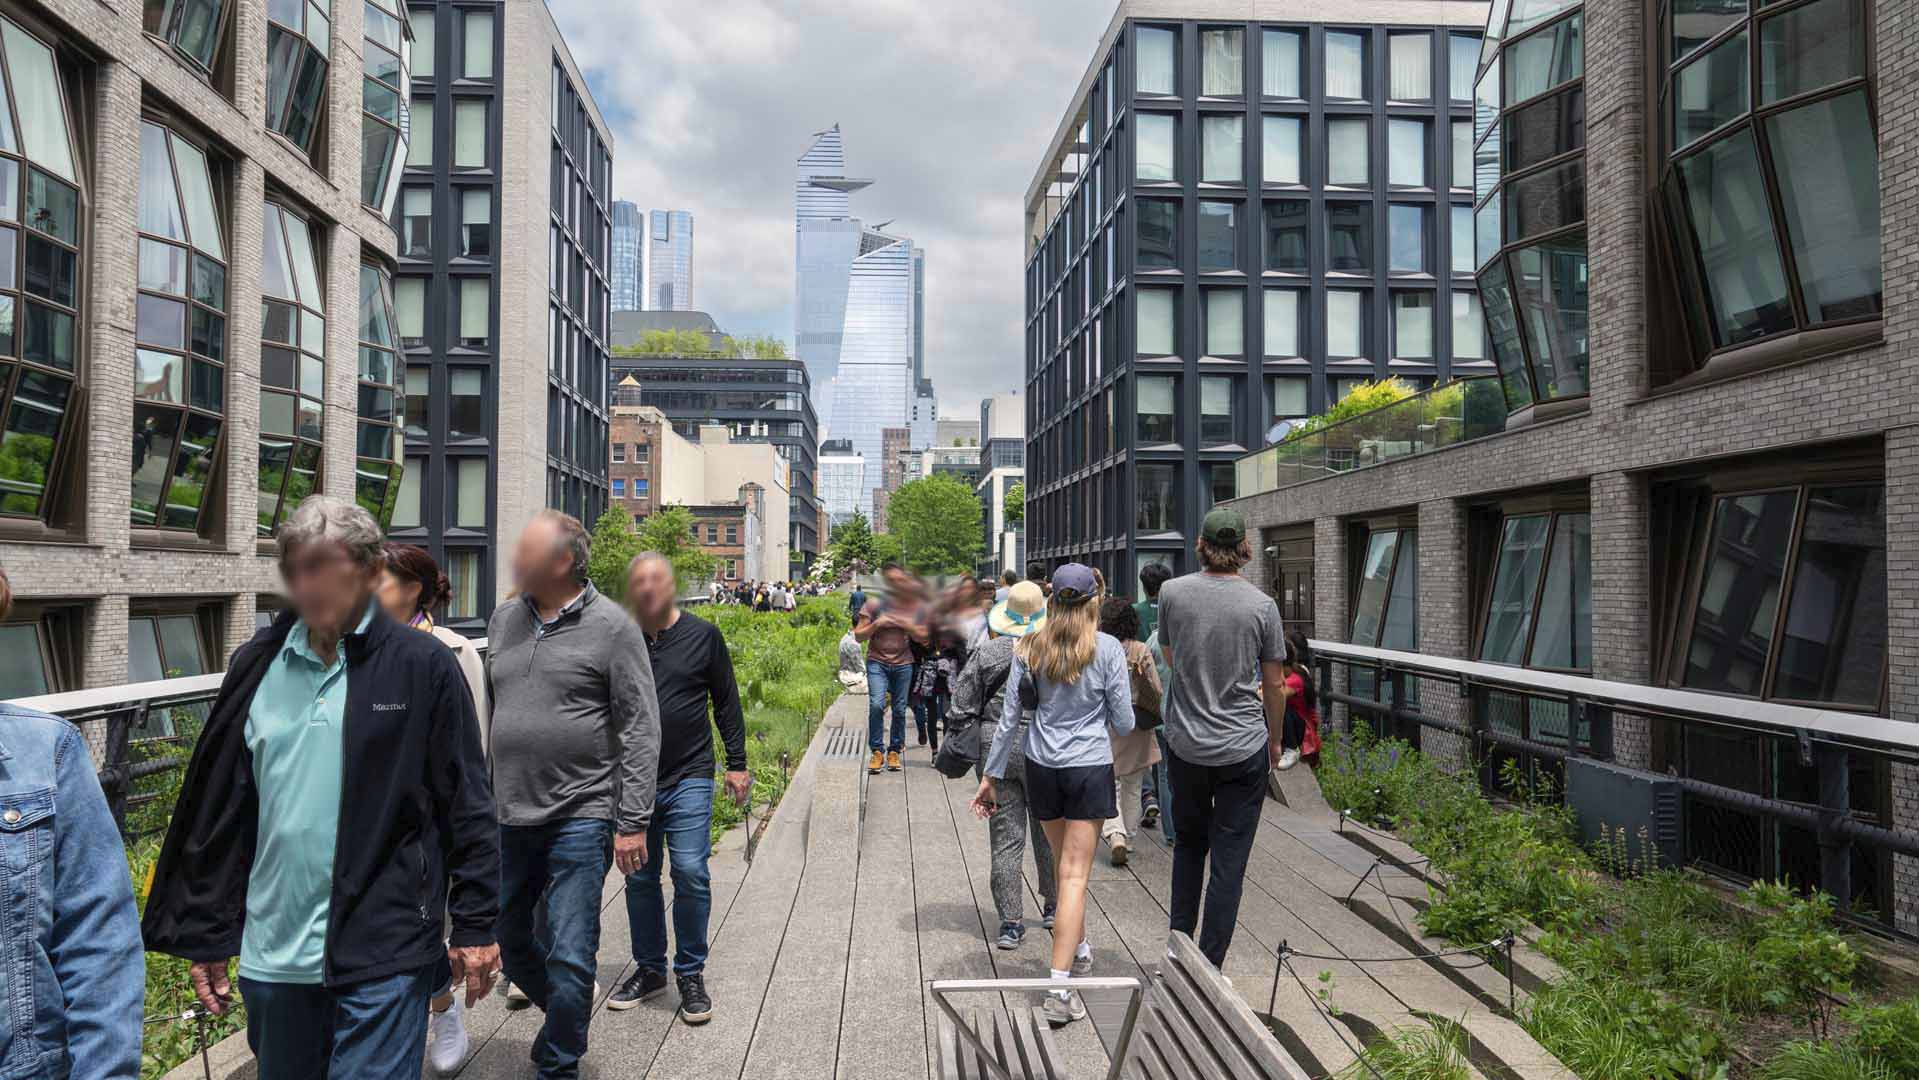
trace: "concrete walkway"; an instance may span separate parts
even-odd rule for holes
[[[931,979],[1044,977],[1051,938],[1040,928],[1028,857],[1028,938],[1021,950],[1000,953],[990,943],[999,926],[987,882],[987,829],[966,808],[975,785],[941,778],[922,748],[909,751],[905,771],[868,778],[864,770],[865,700],[848,696],[831,709],[749,863],[740,829],[716,852],[708,986],[716,1005],[713,1021],[695,1029],[677,1021],[673,991],[632,1011],[597,1011],[583,1075],[601,1078],[834,1078],[852,1080],[931,1077],[936,1011],[923,989]],[[1513,1024],[1496,1016],[1472,982],[1415,959],[1381,965],[1298,959],[1294,969],[1317,990],[1321,971],[1331,973],[1335,1020],[1285,974],[1274,993],[1276,951],[1283,941],[1299,952],[1365,957],[1410,956],[1417,945],[1341,902],[1375,855],[1338,832],[1306,769],[1285,776],[1263,818],[1226,974],[1260,1013],[1272,1003],[1284,1043],[1310,1072],[1323,1076],[1351,1062],[1351,1047],[1376,1030],[1466,1017],[1468,1030],[1521,1077],[1566,1075]],[[1099,974],[1150,977],[1164,947],[1172,857],[1156,831],[1136,836],[1131,866],[1114,869],[1101,853],[1090,888],[1087,931]],[[475,1047],[459,1076],[473,1080],[532,1076],[527,1054],[541,1018],[535,1010],[510,1011],[494,997],[468,1015]],[[1103,1077],[1118,1024],[1116,1003],[1092,1002],[1093,1020],[1059,1030],[1056,1038],[1073,1077]],[[620,879],[610,876],[606,888],[599,978],[602,996],[632,972]],[[1403,914],[1419,883],[1402,871],[1388,871],[1373,911]],[[251,1077],[242,1041],[230,1039],[215,1076]],[[197,1061],[173,1075],[201,1076]]]

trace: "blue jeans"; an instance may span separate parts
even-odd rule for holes
[[[909,709],[908,701],[913,671],[913,664],[888,664],[868,659],[866,669],[869,688],[869,749],[873,751],[900,751],[904,749],[905,720]],[[889,743],[883,742],[883,720],[890,691],[893,717]]]
[[[646,865],[626,878],[625,895],[634,959],[639,968],[663,974],[666,970],[666,917],[661,880],[661,862],[669,858],[673,891],[672,913],[675,948],[673,974],[683,976],[702,972],[708,953],[708,929],[711,904],[710,872],[713,778],[703,777],[684,780],[658,792],[648,833]]]
[[[237,982],[246,1008],[248,1044],[258,1063],[259,1075],[280,1080],[321,1080],[331,1077],[377,1080],[418,1080],[422,1075],[428,1001],[435,988],[429,968],[332,988],[320,985],[264,982],[242,977]]]
[[[498,934],[504,972],[546,1015],[529,1055],[541,1080],[567,1080],[578,1076],[578,1065],[587,1048],[600,934],[600,906],[603,882],[612,864],[612,824],[604,819],[564,819],[536,826],[501,826],[501,911]],[[535,910],[543,910],[544,922],[536,935]]]

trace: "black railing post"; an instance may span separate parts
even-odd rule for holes
[[[1389,696],[1391,707],[1392,734],[1410,743],[1416,750],[1421,747],[1421,725],[1416,722],[1409,722],[1403,717],[1407,710],[1405,691],[1406,682],[1404,671],[1397,667],[1382,667],[1380,673],[1384,676],[1383,697]]]
[[[148,705],[142,701],[131,709],[113,712],[106,720],[106,741],[100,777],[113,819],[124,837],[127,833],[126,813],[131,793],[131,774],[128,756],[131,728],[144,724]]]
[[[1819,803],[1820,888],[1833,897],[1836,909],[1841,913],[1849,912],[1852,893],[1852,841],[1837,830],[1836,824],[1850,814],[1850,781],[1849,752],[1844,746],[1821,743],[1815,749]]]
[[[1612,707],[1575,698],[1573,702],[1572,750],[1577,750],[1577,738],[1582,712],[1587,729],[1591,756],[1599,760],[1610,762],[1615,761],[1614,734],[1614,716]]]

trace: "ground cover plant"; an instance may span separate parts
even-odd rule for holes
[[[1565,971],[1522,1006],[1518,1020],[1583,1080],[1642,1080],[1646,1078],[1808,1080],[1841,1077],[1919,1076],[1919,996],[1865,958],[1835,920],[1831,898],[1771,882],[1753,883],[1731,901],[1695,871],[1657,867],[1647,839],[1616,833],[1591,851],[1579,846],[1573,819],[1547,783],[1528,776],[1510,761],[1502,772],[1498,803],[1484,796],[1475,776],[1450,773],[1406,743],[1377,737],[1359,724],[1329,740],[1318,776],[1328,803],[1365,823],[1389,826],[1427,858],[1446,888],[1434,890],[1420,920],[1427,932],[1462,947],[1481,944],[1529,924],[1540,929],[1539,947]],[[1437,1079],[1450,1074],[1436,1066],[1413,1075]]]

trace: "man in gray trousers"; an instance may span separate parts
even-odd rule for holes
[[[546,509],[523,530],[513,554],[513,573],[521,595],[497,608],[489,621],[488,682],[494,711],[489,752],[501,839],[501,913],[498,934],[505,973],[547,1015],[530,1053],[541,1080],[572,1080],[586,1051],[600,928],[600,899],[610,864],[629,875],[643,866],[655,794],[660,727],[651,667],[642,632],[614,600],[599,595],[587,578],[589,536],[578,519]],[[535,911],[544,906],[544,920],[536,932]]]

